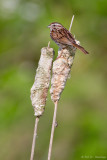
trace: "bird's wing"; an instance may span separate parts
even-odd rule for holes
[[[76,44],[75,40],[70,32],[64,28],[64,29],[57,30],[56,33],[54,32],[56,37],[55,38],[56,41],[63,44],[72,45],[72,43],[75,43]]]
[[[65,28],[66,29],[55,30],[57,31],[54,30],[52,34],[53,35],[52,39],[58,43],[66,45],[71,45],[79,49],[86,54],[88,54],[88,53],[82,46],[78,45],[70,32]]]

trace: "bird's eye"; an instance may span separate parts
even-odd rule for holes
[[[54,26],[55,28],[55,23]]]

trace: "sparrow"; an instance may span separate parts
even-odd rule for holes
[[[58,45],[60,49],[63,49],[69,47],[67,48],[72,48],[72,46],[73,46],[77,48],[83,52],[83,53],[88,54],[89,54],[83,47],[76,43],[76,42],[73,36],[62,24],[55,22],[51,23],[49,26],[48,24],[48,28],[50,28],[50,36],[53,41]]]

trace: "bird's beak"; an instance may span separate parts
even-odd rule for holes
[[[50,25],[46,26],[49,28],[50,28]]]

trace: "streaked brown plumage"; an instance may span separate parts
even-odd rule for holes
[[[71,48],[69,47],[73,46],[79,49],[86,54],[88,54],[88,52],[81,46],[77,44],[74,38],[70,32],[62,25],[60,23],[54,22],[52,23],[48,26],[50,29],[50,35],[53,41],[55,41],[55,42],[60,48],[60,49],[68,47]]]

